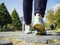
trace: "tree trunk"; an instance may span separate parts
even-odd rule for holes
[[[5,30],[7,30],[7,23],[5,26]]]
[[[3,31],[3,25],[1,25],[1,31]]]

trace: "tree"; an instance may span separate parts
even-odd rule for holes
[[[56,19],[54,15],[54,11],[52,10],[48,10],[47,12],[47,16],[45,17],[49,20],[47,21],[54,22]]]
[[[21,30],[22,26],[20,19],[16,10],[14,9],[11,15],[13,21],[12,21],[14,29],[15,30]]]
[[[55,9],[53,10],[48,10],[47,13],[46,17],[50,22],[50,24],[54,22],[57,23],[59,29],[60,27],[60,4],[59,6],[55,6]]]
[[[56,5],[55,8],[56,6],[54,13],[56,20],[57,23],[59,28],[60,28],[60,5]]]
[[[11,19],[10,15],[5,5],[3,4],[5,3],[1,3],[0,6],[0,24],[3,31],[3,27],[5,24],[7,28],[7,24],[10,24],[12,20]]]

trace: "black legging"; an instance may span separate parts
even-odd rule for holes
[[[32,4],[33,0],[23,0],[23,9],[24,19],[26,24],[31,24],[32,14]],[[44,17],[46,7],[47,1],[48,0],[34,0],[34,14],[39,13],[43,16],[41,17]]]

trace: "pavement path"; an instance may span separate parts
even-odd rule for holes
[[[5,38],[16,38],[16,39],[21,39],[21,40],[24,40],[28,42],[45,43],[47,42],[47,40],[58,39],[60,40],[60,36],[59,35],[45,35],[43,36],[43,35],[36,35],[34,34],[35,32],[34,30],[32,34],[25,34],[25,33],[20,31],[19,32],[0,32],[0,37],[5,37]],[[48,32],[51,32],[51,31],[47,31],[47,34],[48,34]],[[0,40],[0,43],[1,43],[1,40]],[[50,33],[49,33],[50,34]],[[6,42],[6,41],[5,41]],[[8,41],[7,42],[8,42]]]

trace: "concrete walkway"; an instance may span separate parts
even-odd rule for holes
[[[31,42],[40,43],[47,43],[48,40],[53,40],[51,39],[55,40],[53,39],[59,39],[60,41],[60,36],[58,35],[43,35],[45,36],[41,35],[37,35],[33,34],[36,32],[34,30],[32,34],[26,34],[23,32],[19,32],[21,31],[17,32],[0,32],[0,37],[10,38],[14,38],[24,40],[27,42]],[[49,32],[51,31],[47,31],[47,33]],[[0,42],[1,44],[1,39]],[[6,42],[6,41],[5,40],[5,42]]]

